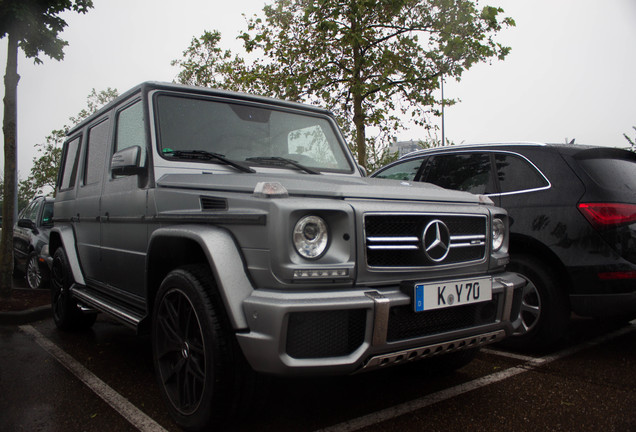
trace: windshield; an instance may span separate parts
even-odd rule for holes
[[[156,108],[158,119],[158,133],[159,151],[165,158],[171,158],[179,152],[196,151],[204,151],[221,155],[228,159],[255,166],[267,164],[267,158],[286,158],[304,166],[323,171],[350,172],[352,169],[329,120],[323,117],[299,114],[295,112],[266,108],[259,106],[238,104],[204,98],[160,94],[156,99]],[[197,158],[190,161],[197,162]]]

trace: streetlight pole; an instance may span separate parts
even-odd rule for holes
[[[445,105],[444,98],[444,84],[443,73],[441,76],[441,130],[442,140],[441,145],[444,146],[445,144],[445,121],[444,114],[445,116],[444,109]]]

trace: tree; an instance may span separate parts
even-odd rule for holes
[[[69,117],[70,125],[66,125],[59,129],[53,130],[46,138],[45,142],[34,145],[38,150],[38,156],[34,158],[32,167],[28,178],[20,182],[19,197],[28,201],[35,196],[47,191],[51,191],[55,189],[58,168],[62,150],[62,145],[70,128],[76,125],[91,115],[104,105],[118,97],[118,91],[109,87],[105,90],[98,92],[93,88],[91,92],[87,97],[87,106],[80,111],[75,117]]]
[[[194,39],[189,49],[183,53],[186,60],[174,62],[183,68],[178,78],[181,82],[202,85],[211,85],[243,91],[248,90],[277,97],[325,105],[337,114],[344,131],[355,141],[354,152],[362,166],[375,162],[367,156],[378,153],[373,149],[377,140],[389,142],[408,118],[416,124],[425,124],[428,115],[438,113],[434,106],[440,102],[435,96],[442,76],[458,78],[474,64],[495,58],[504,59],[511,49],[495,42],[494,35],[504,27],[516,24],[511,18],[501,18],[502,9],[488,6],[478,9],[474,1],[464,0],[276,0],[263,8],[264,18],[256,17],[249,20],[247,30],[239,35],[248,54],[254,56],[253,61],[248,62],[218,47],[220,39],[218,32],[206,32],[200,39]],[[369,126],[375,131],[376,138],[366,136]],[[453,104],[453,100],[445,100],[446,105]]]
[[[17,88],[19,79],[18,70],[18,50],[22,49],[26,57],[34,59],[35,63],[41,63],[40,55],[44,54],[52,59],[63,60],[63,49],[68,43],[57,36],[68,24],[58,15],[68,9],[80,13],[86,13],[93,5],[91,0],[3,0],[0,4],[0,39],[6,37],[8,42],[7,61],[4,83],[5,87],[3,128],[4,140],[4,181],[2,214],[3,218],[3,226],[0,244],[0,297],[10,297],[12,282],[13,252],[12,245],[14,215],[16,194],[17,166]]]

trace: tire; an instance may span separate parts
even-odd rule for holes
[[[49,275],[41,268],[37,254],[31,253],[28,257],[25,269],[25,275],[27,287],[31,289],[41,289],[45,287],[48,283],[48,279]]]
[[[228,422],[239,407],[243,390],[251,386],[254,375],[240,352],[216,289],[213,276],[207,267],[196,265],[177,269],[168,274],[159,288],[153,310],[152,333],[153,358],[158,384],[174,420],[185,430],[208,430]]]
[[[514,335],[503,344],[516,348],[529,351],[544,351],[551,348],[566,335],[569,319],[570,311],[567,292],[550,267],[544,262],[530,255],[520,254],[513,254],[507,270],[521,274],[528,280],[528,284],[524,289],[520,314],[521,326]]]
[[[93,325],[96,319],[96,313],[83,313],[78,306],[77,303],[71,295],[69,290],[73,282],[67,256],[63,248],[59,247],[55,252],[53,258],[51,281],[51,293],[53,316],[54,322],[59,329],[67,331],[81,330],[89,328]]]

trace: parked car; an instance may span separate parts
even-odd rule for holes
[[[221,422],[250,392],[255,371],[286,376],[355,373],[443,354],[455,366],[469,361],[481,345],[501,340],[516,329],[525,279],[503,269],[508,261],[507,212],[472,194],[447,191],[427,184],[409,185],[362,177],[331,113],[316,107],[231,92],[159,83],[145,83],[130,90],[71,130],[63,147],[55,205],[56,224],[51,234],[53,317],[58,328],[68,330],[92,325],[99,310],[139,332],[150,333],[158,384],[172,416],[185,429],[205,429]]]
[[[524,293],[522,312],[523,325],[509,341],[518,346],[537,349],[545,348],[564,336],[571,311],[583,316],[628,317],[636,315],[636,154],[622,149],[576,145],[518,144],[464,145],[430,149],[411,153],[374,173],[372,177],[428,182],[447,188],[485,195],[510,212],[510,250],[511,262],[507,269],[522,274],[530,281]]]
[[[20,213],[13,231],[13,242],[15,266],[16,270],[25,274],[28,287],[34,289],[48,288],[50,275],[49,266],[47,262],[48,254],[49,235],[53,224],[54,199],[50,197],[35,197]]]

